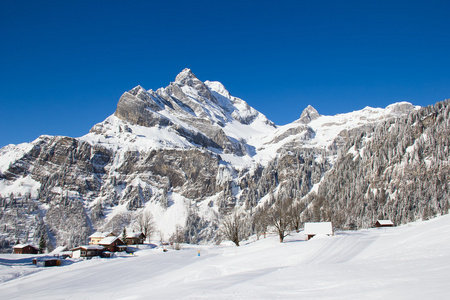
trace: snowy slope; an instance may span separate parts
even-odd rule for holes
[[[285,243],[279,244],[276,237],[248,243],[238,248],[230,245],[212,246],[186,246],[180,251],[170,250],[164,254],[160,248],[141,250],[134,256],[76,262],[62,267],[45,269],[37,268],[25,262],[24,256],[14,255],[0,255],[0,278],[4,281],[0,286],[0,298],[5,299],[31,298],[36,299],[146,299],[150,298],[167,299],[271,299],[275,298],[296,299],[444,299],[448,297],[448,281],[450,274],[450,216],[446,215],[426,222],[418,222],[395,228],[340,232],[331,237],[317,237],[305,242],[301,233],[290,236]],[[197,256],[197,250],[201,250],[201,256]]]

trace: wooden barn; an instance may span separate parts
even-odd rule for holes
[[[332,223],[330,222],[309,222],[305,224],[304,234],[306,235],[307,239],[308,240],[315,236],[316,235],[333,235]]]
[[[394,223],[390,220],[377,220],[376,224],[375,222],[375,227],[394,227]]]
[[[16,254],[38,254],[39,252],[39,248],[35,246],[28,244],[18,244],[13,247],[13,253]]]

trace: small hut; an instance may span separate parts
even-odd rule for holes
[[[32,260],[33,264],[34,264],[39,267],[46,267],[57,266],[61,266],[61,260],[57,258],[35,258]]]
[[[307,239],[308,240],[315,236],[316,235],[333,235],[332,223],[330,222],[309,222],[305,224],[304,234],[306,235]]]
[[[375,227],[394,227],[394,223],[390,220],[377,220],[376,224],[375,222]]]

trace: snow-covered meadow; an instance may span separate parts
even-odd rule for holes
[[[274,235],[258,241],[249,240],[238,248],[229,244],[201,246],[185,245],[180,251],[172,250],[164,253],[161,248],[141,249],[134,254],[110,259],[95,259],[70,263],[60,267],[38,268],[31,264],[31,256],[7,254],[0,255],[0,299],[181,299],[272,299],[276,298],[297,299],[449,299],[448,283],[450,279],[450,214],[427,221],[414,223],[394,228],[339,232],[333,237],[317,237],[305,242],[301,233],[289,236],[281,245]]]

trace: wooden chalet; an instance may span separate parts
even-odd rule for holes
[[[115,252],[126,251],[127,247],[124,243],[119,237],[115,236],[109,236],[100,241],[98,244],[99,245],[104,247],[106,251]]]
[[[394,227],[394,223],[390,220],[377,220],[376,224],[375,222],[375,227]]]
[[[96,231],[96,232],[89,236],[89,245],[98,245],[98,243],[102,240],[107,237],[116,236],[113,232],[104,232]]]
[[[145,240],[145,235],[141,232],[132,232],[129,234],[127,234],[126,240],[126,244],[129,245],[143,244]]]
[[[39,248],[35,246],[28,244],[18,244],[13,247],[13,253],[16,254],[38,254],[39,252]]]
[[[308,240],[315,236],[316,235],[333,235],[332,223],[330,222],[307,222],[309,223],[305,223],[304,234],[306,235],[307,239]]]
[[[102,257],[103,253],[106,249],[102,246],[98,245],[84,245],[86,246],[81,246],[71,249],[72,253],[72,258],[91,258],[97,256]]]

